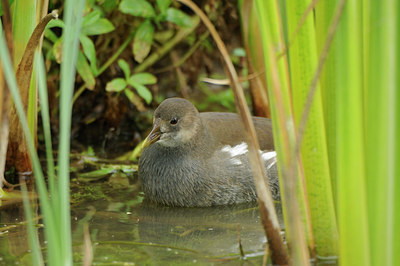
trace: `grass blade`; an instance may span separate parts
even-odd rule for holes
[[[327,55],[326,61],[320,77],[321,95],[323,104],[326,136],[329,164],[330,174],[333,198],[336,202],[337,183],[336,178],[336,104],[337,93],[336,89],[337,85],[337,80],[336,67],[338,55],[335,42],[337,41],[335,37]],[[316,21],[317,44],[318,50],[318,54],[321,54],[324,48],[325,43],[329,35],[329,28],[334,17],[334,13],[337,5],[337,1],[320,1],[316,7],[315,17]]]
[[[318,71],[317,67],[316,38],[313,17],[308,15],[305,19],[303,24],[295,38],[288,42],[292,44],[289,48],[291,72],[294,112],[297,124],[299,128],[299,139],[301,147],[301,152],[305,174],[313,231],[316,247],[317,255],[321,257],[330,257],[338,255],[337,248],[337,241],[338,237],[336,225],[336,219],[333,201],[329,168],[326,145],[324,122],[320,89],[318,83],[314,83],[314,72]],[[298,28],[298,22],[302,20],[303,14],[311,3],[310,0],[302,1],[288,1],[286,6],[289,30],[289,36],[294,36]],[[306,111],[307,118],[303,119]],[[309,97],[311,91],[311,97]]]
[[[337,152],[338,206],[338,218],[340,241],[340,265],[370,265],[368,227],[367,223],[368,219],[367,213],[365,184],[364,137],[362,83],[363,72],[362,63],[362,20],[360,16],[362,8],[361,0],[347,1],[337,33],[337,49],[341,56],[338,58],[337,81]]]
[[[34,174],[37,188],[39,193],[39,198],[42,211],[44,217],[45,231],[45,236],[48,242],[48,246],[49,262],[53,261],[56,262],[59,257],[59,249],[56,232],[57,232],[55,223],[50,204],[42,170],[40,164],[33,139],[30,132],[23,106],[20,96],[15,76],[6,44],[5,39],[3,34],[0,34],[0,54],[2,55],[0,58],[3,68],[4,74],[18,114],[20,123],[26,139],[29,153],[32,161]]]
[[[280,187],[282,194],[282,200],[288,241],[292,247],[291,252],[293,263],[297,265],[309,265],[309,257],[308,250],[314,250],[313,241],[310,229],[309,219],[303,184],[301,177],[300,166],[297,165],[297,160],[292,156],[296,139],[295,127],[291,102],[289,76],[287,59],[285,54],[278,59],[278,55],[284,48],[283,33],[277,1],[264,1],[260,0],[256,1],[264,50],[264,58],[267,71],[267,78],[272,119],[274,134],[274,139],[278,160],[278,167],[280,171]],[[278,46],[281,50],[275,51]],[[306,238],[308,242],[307,246]]]
[[[372,265],[393,265],[393,243],[394,230],[393,217],[398,209],[394,209],[395,200],[395,194],[400,192],[395,186],[395,172],[399,165],[394,161],[396,142],[395,131],[396,119],[396,92],[400,85],[396,81],[398,73],[398,61],[396,62],[399,44],[396,40],[399,24],[395,25],[399,14],[398,10],[393,6],[395,1],[385,1],[363,1],[372,12],[367,13],[365,19],[369,25],[368,40],[368,49],[366,55],[366,67],[368,74],[365,85],[366,111],[366,168],[370,245]]]
[[[70,180],[69,171],[70,135],[71,125],[72,99],[74,88],[75,75],[76,71],[75,66],[77,60],[80,29],[81,29],[83,12],[86,1],[72,0],[65,2],[65,25],[63,33],[64,39],[61,69],[60,100],[60,139],[58,155],[59,170],[58,174],[59,178],[58,188],[59,192],[59,215],[61,238],[60,240],[63,247],[61,261],[65,265],[72,265],[72,259],[70,213],[70,201],[69,184]]]
[[[400,134],[400,90],[398,89],[400,86],[400,75],[396,75],[396,86],[391,86],[390,95],[390,116],[389,121],[390,129],[390,133],[389,137],[391,141],[391,146],[389,150],[390,166],[391,168],[389,173],[390,179],[389,188],[392,184],[390,195],[393,197],[388,199],[391,200],[391,209],[389,209],[389,222],[388,226],[392,227],[392,234],[390,239],[391,243],[389,243],[392,252],[390,261],[392,265],[400,265],[400,189],[400,167],[399,163],[400,159],[400,141],[398,137]],[[400,53],[397,48],[400,46],[400,35],[398,31],[394,34],[396,45],[391,47],[397,47],[396,51],[392,51],[396,66],[392,69],[400,69]],[[400,14],[398,14],[400,7],[399,1],[394,1],[391,13],[396,11],[396,25],[394,29],[400,29]]]
[[[47,168],[47,174],[49,186],[49,191],[54,200],[56,199],[55,195],[57,195],[56,180],[53,153],[51,136],[50,121],[48,100],[46,79],[44,62],[40,54],[38,52],[36,55],[36,66],[38,85],[40,104],[40,110],[42,119],[44,136],[46,150]],[[53,204],[53,208],[56,208],[57,204]]]

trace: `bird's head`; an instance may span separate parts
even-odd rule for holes
[[[176,147],[188,143],[197,133],[201,124],[199,113],[193,104],[186,100],[181,98],[170,98],[163,101],[155,111],[153,119],[153,127],[143,144],[144,148],[156,142],[167,147]]]

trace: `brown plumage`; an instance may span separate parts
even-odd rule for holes
[[[179,98],[172,98],[164,100],[154,113],[153,128],[145,142],[143,151],[139,163],[139,175],[146,198],[154,202],[166,205],[191,207],[196,206],[207,206],[231,204],[255,201],[257,198],[247,155],[247,145],[244,141],[245,137],[238,115],[231,113],[199,113],[195,107],[189,101]],[[272,127],[269,119],[253,117],[256,129],[266,167],[274,198],[279,199],[279,190],[276,165],[276,157],[273,148]]]

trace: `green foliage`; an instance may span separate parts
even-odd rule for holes
[[[153,98],[151,92],[143,85],[149,85],[154,84],[158,81],[156,77],[149,73],[141,73],[130,75],[130,69],[128,64],[125,60],[121,59],[118,62],[118,64],[124,73],[125,78],[116,78],[106,84],[106,91],[111,92],[120,92],[124,91],[125,94],[132,103],[135,104],[134,97],[131,90],[130,91],[130,86],[134,88],[139,96],[145,100],[149,104]]]
[[[172,1],[173,0],[156,0],[156,2],[161,14],[165,14]]]
[[[155,42],[163,44],[169,42],[174,43],[175,29],[170,25],[174,24],[179,27],[194,27],[199,22],[185,13],[174,7],[171,0],[159,0],[154,2],[145,0],[99,1],[91,0],[86,7],[86,12],[83,20],[81,33],[79,37],[81,49],[78,54],[77,65],[77,71],[84,83],[74,96],[74,101],[85,89],[94,90],[96,86],[96,78],[117,60],[127,45],[131,44],[133,58],[139,65],[132,71],[136,74],[131,77],[130,70],[131,62],[119,61],[119,66],[124,73],[125,79],[117,78],[107,83],[107,91],[122,92],[137,106],[142,105],[140,98],[144,99],[148,105],[153,100],[152,92],[144,85],[154,84],[157,80],[147,74],[141,75],[144,70],[140,70],[141,65],[150,55]],[[64,28],[64,23],[61,19],[50,23],[46,28],[45,36],[46,38],[45,47],[52,47],[48,50],[46,58],[61,63],[62,53],[63,36],[59,34],[59,28]],[[104,41],[102,35],[110,33],[117,27],[126,26],[127,21],[132,31],[117,51],[109,58],[104,58],[103,54],[109,54],[109,51],[103,53],[110,45],[108,40]],[[120,12],[123,16],[115,15],[115,11]],[[102,40],[100,46],[98,40]]]
[[[123,0],[120,4],[119,8],[122,12],[136,17],[140,17],[145,19],[136,30],[132,49],[135,60],[140,63],[148,56],[153,42],[153,38],[155,30],[154,23],[158,25],[162,22],[169,21],[181,27],[193,27],[193,21],[191,17],[185,13],[175,8],[170,7],[172,1],[168,0],[165,1],[161,0],[156,1],[159,13],[156,12],[154,7],[146,0]]]
[[[117,78],[107,83],[106,87],[106,91],[113,92],[120,92],[127,88],[127,83],[125,79],[121,78]]]
[[[338,256],[338,248],[337,241],[338,237],[335,212],[332,194],[331,183],[326,145],[326,138],[322,103],[321,90],[319,84],[317,84],[314,99],[310,107],[310,113],[301,146],[302,164],[303,164],[313,232],[317,255],[325,257],[334,256]],[[312,17],[309,16],[295,38],[289,40],[292,44],[289,50],[289,58],[290,68],[297,70],[290,72],[292,87],[292,97],[295,120],[299,128],[302,122],[302,118],[308,98],[308,89],[312,81],[317,64],[317,54],[315,26]],[[311,3],[311,0],[304,0],[295,2],[287,1],[287,20],[289,36],[293,36],[302,15]]]
[[[205,101],[207,103],[219,103],[230,111],[234,112],[235,111],[234,108],[235,106],[234,101],[234,97],[233,93],[231,89],[227,90],[224,90],[218,93],[213,93],[208,95]]]
[[[191,17],[186,14],[180,10],[178,9],[172,8],[168,8],[166,12],[166,15],[165,20],[166,20],[175,24],[182,27],[191,27],[193,24]]]
[[[150,91],[142,84],[137,81],[135,76],[140,74],[135,74],[128,79],[128,84],[135,88],[137,92],[148,104],[150,103],[152,99],[152,95]]]
[[[129,14],[133,16],[136,16],[144,18],[153,18],[157,16],[153,7],[148,1],[144,0],[122,0],[120,4],[119,9],[124,13]]]
[[[93,11],[88,15],[84,17],[81,34],[84,35],[88,36],[104,34],[110,32],[114,30],[114,27],[110,21],[105,18],[101,18],[101,14],[100,11]]]
[[[0,47],[1,59],[4,69],[4,73],[19,117],[23,132],[24,133],[33,167],[35,182],[40,202],[40,208],[43,215],[45,238],[48,244],[47,249],[47,258],[46,263],[49,265],[72,265],[72,249],[71,240],[69,192],[69,169],[64,166],[69,165],[69,147],[70,135],[71,103],[75,72],[75,63],[77,58],[78,44],[78,39],[82,20],[81,18],[85,1],[67,1],[66,14],[65,39],[70,46],[64,48],[64,59],[62,65],[61,90],[60,103],[61,107],[60,118],[60,143],[58,163],[59,168],[58,173],[58,179],[49,182],[49,190],[46,186],[44,176],[36,150],[35,143],[28,126],[27,120],[8,51],[3,34],[0,37]],[[31,250],[34,252],[32,265],[43,265],[39,248],[37,235],[32,228],[32,215],[30,211],[29,200],[25,200],[25,210],[29,224],[29,235]],[[40,93],[41,96],[42,112],[49,110],[47,105],[45,93],[48,91],[43,87]],[[39,64],[39,86],[45,86],[44,69],[43,64]],[[48,113],[43,116],[46,130],[45,138],[49,137],[50,126],[48,124]],[[46,140],[46,145],[47,149],[52,148]],[[46,151],[48,154],[53,152]]]
[[[308,265],[309,261],[309,250],[314,250],[312,238],[310,235],[310,224],[304,186],[304,182],[301,167],[297,167],[298,160],[294,157],[295,146],[295,142],[297,134],[293,113],[289,72],[289,66],[286,55],[278,58],[277,54],[281,53],[286,45],[282,36],[283,28],[279,11],[278,3],[275,1],[264,1],[260,0],[256,2],[261,33],[261,38],[263,46],[266,73],[268,93],[271,109],[271,114],[278,167],[280,171],[280,178],[279,180],[282,198],[282,202],[285,221],[285,228],[287,239],[291,244],[291,259],[295,265]]]
[[[286,1],[283,6],[261,9],[277,1],[257,1],[262,32],[268,81],[275,141],[290,133],[294,126],[289,125],[292,117],[298,124],[301,116],[305,127],[303,137],[297,145],[301,152],[301,162],[297,162],[304,171],[317,257],[337,254],[340,265],[398,265],[400,260],[398,195],[400,190],[398,179],[399,167],[398,161],[400,148],[398,139],[399,125],[399,77],[396,73],[400,60],[398,50],[400,38],[397,32],[400,24],[399,5],[397,1],[348,1],[344,0],[322,1],[313,8],[314,0]],[[290,219],[290,210],[286,216],[288,242],[293,248],[292,263],[298,265],[309,265],[309,261],[301,259],[296,250],[302,245],[292,238],[293,230],[290,226],[294,219]],[[284,157],[294,153],[281,150],[293,137],[277,145],[278,164],[284,162]],[[293,105],[293,112],[287,113],[279,105],[286,104]],[[287,196],[286,186],[282,186],[284,200]],[[278,9],[287,14],[281,19]],[[280,68],[280,64],[288,63],[286,69]],[[279,94],[287,90],[289,97]],[[284,173],[290,165],[279,169]],[[284,127],[279,125],[280,120],[286,123]],[[282,119],[274,114],[281,112]],[[308,250],[304,249],[303,254],[308,255]],[[289,178],[283,178],[281,185]],[[330,200],[332,193],[336,200]],[[334,185],[331,192],[330,183]]]
[[[134,75],[130,77],[130,81],[144,85],[155,84],[157,81],[156,77],[151,74],[147,73],[137,73],[139,74],[134,74]]]
[[[95,46],[92,40],[89,36],[95,36],[109,33],[115,29],[113,25],[108,19],[104,18],[104,14],[98,10],[92,10],[83,18],[82,29],[79,39],[83,51],[79,51],[77,65],[77,71],[84,81],[86,88],[93,90],[96,83],[95,77],[99,74],[99,69],[97,64],[97,60]],[[57,62],[61,64],[63,36],[58,37],[51,29],[56,27],[60,28],[64,28],[64,22],[61,20],[57,20],[50,23],[47,28],[45,36],[54,43],[53,44],[52,52]]]
[[[82,53],[80,52],[78,55],[77,65],[76,65],[78,73],[82,77],[85,82],[87,88],[91,90],[93,90],[95,85],[95,79],[91,69],[87,61]]]
[[[119,1],[117,0],[106,0],[102,1],[96,0],[97,4],[107,13],[115,9],[116,9],[117,6]]]
[[[154,31],[154,27],[153,26],[149,20],[146,20],[139,26],[135,34],[133,45],[133,53],[136,61],[140,63],[147,57],[150,51],[153,40]]]

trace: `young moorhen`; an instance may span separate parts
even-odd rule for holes
[[[233,113],[227,113],[211,112],[199,113],[192,103],[184,99],[178,98],[170,98],[163,101],[155,111],[153,121],[153,128],[143,144],[144,148],[139,163],[139,176],[146,198],[153,202],[171,206],[198,207],[234,204],[255,201],[257,197],[248,158],[248,151],[243,129],[238,115]],[[253,117],[253,121],[255,126],[272,193],[274,199],[280,199],[276,159],[276,154],[274,150],[271,121],[265,118]]]

